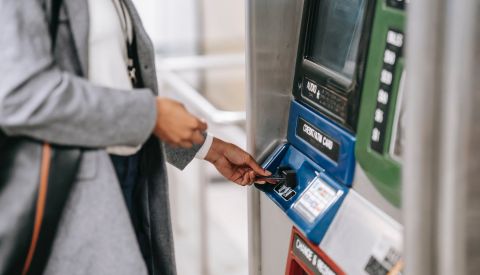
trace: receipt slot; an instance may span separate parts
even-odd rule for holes
[[[319,247],[306,239],[294,226],[292,230],[289,250],[285,275],[341,275],[345,274]]]

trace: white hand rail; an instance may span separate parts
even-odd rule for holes
[[[221,125],[243,123],[246,119],[246,113],[241,111],[226,111],[218,109],[187,82],[178,75],[177,71],[200,69],[242,66],[245,62],[237,55],[229,55],[225,56],[203,56],[189,57],[167,58],[163,59],[160,57],[157,58],[157,66],[158,70],[157,77],[175,90],[175,95],[180,97],[181,101],[187,104],[199,112],[201,116],[210,122]]]
[[[204,69],[222,68],[243,67],[245,64],[245,56],[242,52],[242,54],[225,54],[217,55],[197,56],[167,57],[157,57],[157,65],[160,65],[162,68],[174,71]]]

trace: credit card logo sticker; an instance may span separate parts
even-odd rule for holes
[[[286,184],[282,183],[280,183],[275,186],[274,191],[285,200],[288,201],[296,195],[296,192],[291,188],[284,185]]]
[[[296,132],[298,136],[332,160],[338,162],[339,157],[340,145],[334,140],[322,132],[318,129],[301,118],[298,118],[297,127]]]

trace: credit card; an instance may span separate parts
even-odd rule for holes
[[[272,175],[274,176],[258,176],[255,178],[255,182],[264,181],[270,183],[275,183],[286,180],[285,179],[285,178],[280,176],[276,176]]]

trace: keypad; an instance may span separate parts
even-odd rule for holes
[[[400,56],[401,56],[404,43],[404,33],[391,29],[389,29],[386,38],[386,45],[383,56],[383,65],[380,72],[380,76],[376,101],[376,106],[373,117],[373,128],[371,134],[371,138],[370,145],[372,149],[381,154],[383,154],[385,145],[385,139],[387,124],[389,107],[391,99],[391,93],[394,80],[395,66]]]

